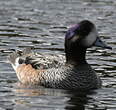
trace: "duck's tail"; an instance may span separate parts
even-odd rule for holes
[[[25,62],[26,55],[27,56],[31,54],[32,54],[31,48],[29,47],[27,48],[23,49],[25,50],[20,51],[16,51],[9,55],[8,58],[9,64],[10,62],[15,70],[16,70],[16,69],[21,63]]]

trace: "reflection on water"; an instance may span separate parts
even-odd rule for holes
[[[115,20],[116,16],[115,17],[116,9],[116,1],[114,0],[82,0],[50,0],[0,0],[0,109],[3,110],[24,110],[28,109],[31,110],[66,110],[64,109],[71,110],[115,110],[116,108],[116,79],[115,81],[116,73],[116,42],[115,38],[116,34],[116,24]],[[99,32],[103,40],[107,42],[114,49],[110,50],[105,50],[93,48],[89,49],[87,53],[87,59],[88,61],[99,75],[100,75],[103,82],[103,87],[98,90],[92,91],[88,93],[81,91],[72,91],[49,89],[40,87],[32,88],[27,88],[23,87],[19,88],[13,84],[17,82],[17,78],[15,73],[10,64],[5,63],[7,62],[6,57],[16,49],[20,50],[21,49],[27,47],[33,47],[37,51],[41,53],[49,54],[64,55],[64,36],[66,31],[69,26],[76,23],[83,19],[89,19],[96,24]]]
[[[14,102],[15,102],[15,106],[21,105],[25,106],[34,107],[50,109],[51,108],[58,109],[56,108],[70,110],[74,109],[77,110],[77,109],[80,110],[84,110],[85,106],[86,103],[87,105],[88,100],[92,99],[86,95],[89,94],[93,94],[92,92],[74,91],[57,90],[51,89],[40,88],[32,89],[18,88],[20,89],[14,89],[13,91],[17,98],[18,95],[18,99],[15,99]],[[30,98],[31,96],[31,100]]]

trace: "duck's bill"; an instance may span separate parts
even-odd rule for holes
[[[95,46],[104,48],[108,49],[112,49],[112,47],[111,47],[106,44],[98,37],[97,36],[96,42],[94,44]]]

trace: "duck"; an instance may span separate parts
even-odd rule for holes
[[[87,49],[93,47],[93,46],[100,47],[106,49],[112,49],[112,48],[102,41],[99,35],[95,25],[90,21],[88,20],[83,20],[68,29],[65,35],[64,42],[65,51],[65,55],[64,57],[56,56],[44,55],[34,52],[33,53],[31,48],[27,48],[22,51],[17,51],[11,54],[8,58],[17,75],[19,82],[24,85],[37,86],[41,86],[47,88],[61,89],[74,90],[88,90],[100,88],[102,84],[102,82],[100,78],[95,71],[91,66],[86,60],[86,53]]]

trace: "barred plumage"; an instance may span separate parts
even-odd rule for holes
[[[98,36],[98,34],[96,28],[93,23],[87,20],[85,20],[74,26],[67,31],[65,38],[65,51],[66,55],[65,57],[61,55],[49,55],[39,54],[32,52],[30,48],[26,49],[25,49],[21,52],[18,51],[9,56],[9,60],[16,72],[18,78],[21,83],[27,85],[33,85],[31,86],[38,85],[52,88],[69,89],[79,89],[88,90],[96,88],[99,88],[101,85],[101,81],[99,77],[87,62],[85,58],[87,48],[96,45],[96,46],[100,46],[104,48],[110,49],[112,48],[108,46],[102,42]],[[66,56],[66,61],[65,59]]]

